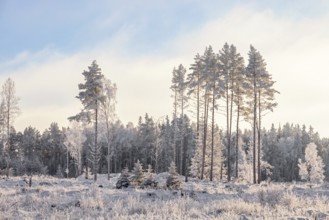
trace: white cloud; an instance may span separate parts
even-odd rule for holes
[[[311,19],[297,20],[287,17],[278,17],[270,11],[263,11],[259,12],[248,9],[242,7],[238,7],[229,12],[226,16],[210,21],[201,28],[192,33],[180,36],[174,44],[181,56],[185,58],[190,57],[189,63],[193,62],[192,58],[197,52],[202,53],[207,45],[212,45],[214,50],[219,51],[225,42],[232,43],[237,46],[238,50],[245,58],[247,65],[247,54],[249,49],[249,45],[253,44],[261,53],[268,64],[268,69],[276,82],[276,89],[282,93],[276,97],[279,105],[275,111],[264,118],[264,125],[269,127],[271,123],[280,124],[288,122],[312,125],[323,136],[329,136],[329,130],[325,121],[329,106],[326,101],[329,97],[329,88],[327,84],[329,77],[329,67],[326,63],[328,59],[326,55],[329,50],[329,30],[325,27],[329,26],[329,17],[318,17]]]
[[[279,17],[270,11],[256,11],[242,7],[237,7],[219,18],[205,23],[201,28],[189,33],[182,33],[166,45],[166,48],[154,48],[155,54],[140,55],[130,54],[125,43],[133,41],[130,29],[123,29],[109,40],[96,45],[92,51],[85,50],[73,55],[65,55],[50,51],[44,52],[37,55],[25,53],[17,57],[18,62],[22,59],[27,60],[25,66],[8,72],[6,76],[11,76],[17,83],[17,93],[22,99],[22,107],[23,115],[17,119],[17,128],[22,129],[30,124],[44,130],[54,120],[61,125],[65,123],[67,117],[79,111],[80,105],[79,101],[74,98],[78,92],[77,84],[83,81],[82,71],[88,67],[93,59],[97,60],[105,75],[118,85],[118,114],[124,123],[131,121],[136,122],[139,116],[143,116],[147,112],[156,118],[166,114],[171,114],[172,108],[170,93],[171,74],[173,67],[181,63],[187,67],[191,64],[196,53],[202,53],[207,45],[212,45],[216,51],[220,49],[226,41],[235,44],[242,55],[246,58],[251,43],[261,52],[268,64],[268,69],[277,82],[276,87],[281,93],[277,98],[279,105],[275,112],[266,116],[264,123],[268,128],[271,122],[275,124],[289,122],[310,124],[324,136],[329,136],[325,121],[329,106],[326,102],[329,91],[327,84],[329,78],[326,54],[329,49],[329,21],[328,17],[298,20],[287,17]],[[6,77],[2,74],[1,81]]]

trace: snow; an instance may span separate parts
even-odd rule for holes
[[[166,179],[169,173],[162,173],[155,176],[159,184],[157,189],[138,189],[131,187],[123,189],[116,189],[115,184],[121,174],[111,174],[111,180],[107,181],[107,175],[98,175],[98,181],[86,180],[83,175],[75,179],[62,179],[46,176],[33,176],[31,188],[22,177],[11,177],[7,179],[1,176],[0,183],[0,219],[265,219],[329,219],[329,183],[315,184],[310,189],[308,183],[266,183],[259,185],[236,183],[211,182],[206,180],[190,179],[188,183],[182,182],[182,190],[165,190]],[[182,181],[185,177],[180,177]]]

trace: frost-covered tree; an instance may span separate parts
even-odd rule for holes
[[[64,157],[66,150],[63,144],[64,138],[63,132],[59,129],[59,127],[57,123],[51,123],[50,127],[43,132],[41,138],[40,142],[42,154],[40,158],[44,165],[48,167],[49,175],[55,175],[60,164],[63,167],[61,168],[66,167],[64,163]]]
[[[194,59],[195,63],[191,64],[190,70],[192,70],[192,71],[187,77],[188,94],[190,102],[191,100],[196,102],[195,105],[196,109],[194,113],[195,113],[196,121],[196,137],[198,144],[200,141],[199,137],[200,127],[200,119],[201,99],[202,96],[201,91],[201,76],[203,68],[203,63],[200,55],[198,54],[197,54]]]
[[[59,178],[64,178],[64,177],[61,165],[58,165],[56,173],[56,177]]]
[[[141,187],[145,188],[146,187],[155,187],[157,186],[157,182],[155,180],[155,173],[154,175],[152,167],[149,163],[146,173],[144,175],[145,179],[144,177],[144,182],[143,182]]]
[[[169,169],[169,175],[166,181],[166,184],[169,189],[180,189],[181,187],[181,182],[179,178],[179,174],[177,173],[176,166],[174,163],[175,162],[171,162]]]
[[[80,113],[75,116],[69,118],[69,120],[78,120],[76,121],[86,120],[89,122],[94,122],[94,142],[93,146],[90,146],[91,152],[90,152],[92,159],[94,179],[95,182],[97,179],[97,172],[99,160],[100,148],[98,145],[98,122],[99,108],[102,103],[104,103],[105,97],[103,93],[102,94],[103,88],[103,83],[104,77],[95,59],[89,67],[88,66],[88,71],[84,71],[83,73],[86,82],[79,84],[79,91],[80,89],[79,95],[75,98],[77,98],[83,103],[84,109]]]
[[[200,78],[201,82],[201,87],[204,91],[203,96],[204,94],[204,99],[203,126],[203,130],[202,147],[203,145],[202,152],[202,158],[201,175],[201,179],[205,178],[204,177],[204,174],[206,155],[207,142],[208,124],[209,107],[211,99],[211,92],[214,87],[210,86],[215,77],[214,76],[216,72],[217,74],[217,64],[216,55],[213,51],[212,47],[210,46],[208,47],[207,47],[202,58],[201,57],[203,67],[201,72],[202,74]]]
[[[115,112],[116,98],[116,93],[117,89],[116,84],[112,83],[109,79],[103,78],[103,83],[102,92],[104,96],[104,98],[103,102],[101,102],[100,108],[101,118],[103,122],[103,132],[102,132],[105,137],[106,142],[107,146],[107,164],[108,180],[110,177],[110,166],[111,162],[110,160],[112,155],[111,147],[111,143],[113,140],[113,124],[116,116]]]
[[[178,116],[177,113],[178,109],[180,112],[180,116],[181,120],[183,120],[184,120],[184,109],[188,106],[186,105],[188,98],[186,92],[186,90],[187,86],[185,77],[186,71],[185,67],[181,64],[180,64],[177,69],[175,67],[173,71],[172,84],[171,89],[172,89],[174,93],[174,121],[175,125],[174,128],[177,128],[177,120],[175,120]],[[179,169],[179,171],[182,175],[183,171],[183,160],[184,162],[183,155],[185,154],[183,146],[185,131],[184,129],[180,129],[179,138],[180,143],[180,147],[178,151],[174,152],[176,156],[176,160],[175,160],[178,165]],[[174,144],[176,144],[176,129],[174,129],[175,134],[175,138]],[[180,124],[184,124],[184,121],[181,122],[183,123]]]
[[[116,188],[118,189],[121,189],[123,187],[127,188],[130,184],[129,175],[129,171],[128,167],[124,167],[126,168],[122,169],[120,177],[119,176],[118,180],[116,184]]]
[[[223,148],[221,136],[221,133],[218,127],[219,126],[215,126],[214,131],[214,137],[211,133],[207,135],[208,142],[205,153],[204,172],[204,177],[205,179],[214,180],[219,180],[220,178],[220,174],[221,166],[223,162],[223,152],[222,154]],[[201,145],[199,145],[196,149],[193,156],[191,160],[190,172],[193,177],[196,177],[201,178],[202,155],[202,151],[203,149]],[[212,144],[212,137],[213,139],[213,145],[215,146],[214,149],[211,148]],[[216,160],[211,160],[212,156]],[[202,129],[202,124],[201,127]]]
[[[274,83],[275,83],[272,79],[272,77],[268,72],[266,68],[266,63],[259,51],[257,51],[251,44],[250,49],[248,56],[248,65],[246,69],[246,74],[249,81],[250,100],[249,103],[249,111],[246,112],[252,115],[253,133],[253,163],[254,183],[260,182],[261,170],[261,127],[262,117],[265,111],[272,111],[278,105],[275,101],[275,94],[279,92],[273,88]],[[256,170],[256,160],[257,162],[257,173]]]
[[[133,172],[132,170],[133,175],[132,182],[133,182],[135,186],[140,187],[144,180],[144,173],[142,165],[138,159],[137,161],[134,165]]]
[[[317,147],[314,143],[309,143],[311,144],[308,144],[305,150],[305,160],[303,163],[301,159],[299,159],[299,164],[298,164],[300,171],[299,169],[299,174],[301,178],[301,179],[305,180],[310,183],[310,187],[311,187],[311,183],[322,183],[325,177],[324,174],[324,165],[322,159],[318,154]]]
[[[239,140],[240,140],[240,116],[242,111],[242,107],[244,103],[244,97],[246,94],[246,86],[247,88],[245,81],[246,81],[245,70],[244,60],[242,56],[237,51],[236,47],[232,44],[230,47],[231,58],[232,62],[234,79],[233,86],[233,101],[236,106],[236,123],[235,144],[235,158],[236,164],[235,173],[235,177],[238,178],[238,173],[239,167],[238,169],[239,154],[241,145]]]
[[[145,174],[144,177],[145,175],[145,179],[154,180],[154,175],[153,170],[151,165],[149,164]]]
[[[19,114],[20,113],[20,109],[18,105],[20,99],[16,95],[16,91],[15,82],[10,78],[8,78],[5,82],[2,87],[1,95],[2,99],[1,106],[1,113],[3,114],[1,117],[1,122],[3,130],[3,144],[8,157],[9,155],[10,141],[9,143],[11,127],[13,124],[16,118]]]
[[[86,140],[87,139],[83,131],[83,128],[79,122],[73,121],[75,122],[71,122],[71,127],[66,130],[65,135],[66,137],[64,143],[70,153],[70,155],[74,158],[77,169],[76,170],[76,175],[80,175],[82,171],[82,160],[83,144]]]
[[[144,121],[144,123],[141,116],[138,123],[137,134],[137,138],[136,142],[137,148],[137,153],[138,157],[135,159],[139,159],[145,168],[149,163],[153,166],[155,165],[156,155],[156,129],[155,124],[152,118],[147,114],[145,114]]]

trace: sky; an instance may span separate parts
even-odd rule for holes
[[[173,68],[181,63],[188,69],[197,53],[202,54],[206,46],[211,45],[217,53],[226,42],[234,45],[246,61],[250,43],[261,53],[267,64],[267,69],[276,82],[274,87],[281,93],[277,97],[278,107],[271,113],[264,117],[263,124],[268,130],[273,122],[277,127],[287,122],[314,127],[321,137],[329,137],[329,85],[329,67],[328,62],[329,40],[329,1],[323,0],[276,0],[212,1],[208,0],[126,1],[97,0],[99,1],[79,0],[32,0],[28,1],[16,0],[0,0],[0,25],[1,29],[0,52],[0,84],[10,77],[16,82],[16,93],[20,98],[21,115],[15,121],[16,130],[22,131],[29,125],[42,131],[48,128],[52,122],[56,122],[61,126],[68,126],[67,118],[79,112],[83,106],[75,97],[78,93],[78,84],[84,81],[82,73],[96,59],[104,75],[117,85],[117,115],[124,124],[131,122],[136,123],[139,117],[147,113],[156,120],[172,112],[172,101],[170,87]],[[224,121],[217,122],[224,125]]]

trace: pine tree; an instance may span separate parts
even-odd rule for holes
[[[249,80],[249,94],[252,99],[249,107],[253,106],[247,112],[250,114],[252,111],[253,119],[253,163],[254,183],[260,183],[261,169],[260,167],[261,163],[261,157],[260,159],[261,151],[261,130],[262,114],[268,110],[273,111],[273,108],[277,106],[277,103],[275,102],[274,95],[278,92],[273,88],[274,82],[271,76],[266,69],[266,64],[260,53],[252,46],[250,46],[248,65],[246,69],[247,77]],[[256,160],[257,162],[257,168],[258,180],[256,173]],[[257,144],[257,156],[256,153],[256,142]]]
[[[227,150],[227,164],[228,172],[227,170],[228,177],[228,181],[232,180],[231,179],[231,164],[230,166],[231,158],[231,149],[232,123],[233,115],[232,117],[233,104],[234,94],[233,96],[234,76],[234,71],[233,73],[231,54],[229,45],[226,42],[225,44],[220,52],[219,58],[221,71],[223,76],[224,76],[224,92],[226,112],[226,128]]]
[[[216,73],[217,69],[217,63],[216,56],[211,46],[210,46],[208,47],[207,47],[201,59],[203,64],[202,73],[200,80],[202,81],[201,87],[204,91],[204,103],[203,124],[203,130],[202,147],[203,145],[202,154],[201,179],[205,178],[204,177],[204,173],[206,154],[207,143],[208,123],[209,105],[211,98],[211,86],[211,80],[213,80],[212,76]]]
[[[196,117],[196,136],[198,146],[200,143],[200,134],[199,136],[200,130],[200,122],[201,96],[201,76],[203,68],[203,63],[200,55],[198,54],[194,57],[195,63],[191,64],[190,70],[192,70],[192,73],[188,74],[187,79],[188,90],[189,100],[191,100],[191,96],[192,97],[196,98],[196,113],[195,111]]]
[[[234,69],[234,83],[233,90],[234,96],[233,101],[236,106],[236,125],[235,146],[235,158],[236,164],[235,173],[235,177],[238,178],[238,172],[239,168],[238,167],[239,157],[240,147],[239,149],[240,131],[239,125],[240,119],[240,115],[242,111],[242,107],[244,102],[244,97],[246,93],[246,89],[245,80],[246,82],[245,69],[244,60],[242,56],[238,53],[237,54],[236,46],[232,45],[230,47],[231,57]]]
[[[105,97],[103,93],[102,94],[103,88],[103,81],[104,77],[99,67],[94,60],[89,68],[88,66],[88,71],[84,71],[83,74],[85,78],[85,83],[79,85],[79,91],[80,89],[79,95],[75,98],[77,98],[83,103],[84,109],[80,113],[75,116],[69,118],[69,120],[78,120],[76,121],[86,120],[89,122],[94,121],[94,142],[93,146],[90,146],[91,150],[91,154],[93,167],[94,181],[98,180],[97,179],[97,171],[98,167],[100,150],[100,146],[98,146],[98,122],[99,106],[104,103]]]

